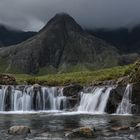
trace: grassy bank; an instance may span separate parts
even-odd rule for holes
[[[60,85],[64,85],[74,83],[84,84],[82,85],[90,84],[94,83],[98,81],[110,80],[114,79],[114,80],[119,78],[120,77],[127,75],[128,75],[131,70],[132,66],[133,65],[128,65],[126,66],[120,66],[112,68],[98,70],[94,71],[76,72],[69,73],[57,74],[52,74],[40,76],[34,76],[23,74],[13,74],[13,75],[18,83],[18,84],[22,84],[26,83],[31,84],[38,83],[44,85],[56,86]]]

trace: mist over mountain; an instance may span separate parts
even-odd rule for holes
[[[4,25],[0,25],[0,47],[4,46],[8,46],[17,44],[22,42],[28,39],[36,34],[36,32],[26,32],[14,29],[12,29]]]
[[[140,6],[140,1],[138,0],[75,0],[22,0],[9,0],[0,0],[0,23],[6,25],[26,31],[38,31],[49,21],[51,17],[58,13],[64,12],[70,14],[82,27],[91,28],[97,27],[98,28],[109,28],[128,27],[132,27],[140,23],[140,9],[139,4]]]
[[[137,25],[130,29],[128,28],[118,28],[112,29],[106,28],[90,29],[86,29],[86,31],[92,35],[93,35],[104,40],[113,45],[121,52],[119,53],[140,53],[140,25]]]

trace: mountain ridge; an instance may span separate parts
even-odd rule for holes
[[[86,31],[92,35],[102,39],[115,46],[120,52],[121,53],[136,53],[136,52],[140,53],[140,48],[139,50],[140,42],[140,24],[137,25],[130,29],[128,28],[123,27],[121,28],[112,29],[106,28],[90,29],[86,29]]]
[[[103,40],[91,35],[84,31],[81,27],[72,17],[67,14],[58,14],[53,17],[43,29],[39,31],[40,32],[26,41],[16,45],[5,48],[0,48],[0,64],[4,63],[3,71],[6,72],[11,71],[12,69],[21,71],[24,73],[30,73],[28,74],[35,73],[33,74],[39,73],[40,69],[44,69],[45,71],[49,71],[53,70],[59,72],[70,70],[80,66],[80,69],[93,69],[109,67],[115,66],[119,64],[120,55],[119,55],[118,51],[115,47],[108,44]]]
[[[0,24],[0,47],[5,47],[18,44],[24,41],[25,41],[36,34],[36,32],[27,31],[29,32],[27,32],[14,29],[8,27],[4,25]]]

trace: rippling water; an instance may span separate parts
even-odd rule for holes
[[[0,116],[0,140],[52,140],[71,140],[71,138],[69,139],[64,137],[64,133],[76,128],[89,125],[94,126],[96,130],[96,134],[94,138],[91,138],[91,140],[140,140],[140,130],[135,131],[133,130],[134,129],[125,131],[113,132],[109,129],[114,126],[121,126],[126,125],[132,127],[133,127],[138,123],[140,122],[140,116],[126,116],[106,115],[100,115],[80,114],[71,113],[53,112],[44,112],[37,113],[33,112],[29,114],[23,114],[17,113],[19,114],[13,114],[12,112],[8,114],[5,114],[1,113]],[[7,131],[9,127],[13,126],[14,125],[26,125],[30,127],[31,129],[31,134],[27,136],[13,136],[8,134]],[[74,138],[77,140],[89,140],[86,138]]]

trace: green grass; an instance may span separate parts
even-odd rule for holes
[[[94,83],[98,81],[110,80],[114,79],[114,80],[118,79],[118,78],[129,74],[133,65],[129,65],[125,66],[121,66],[110,68],[98,70],[93,71],[75,72],[69,73],[55,74],[51,74],[40,76],[33,76],[25,74],[13,74],[14,78],[15,77],[18,84],[28,83],[29,84],[40,83],[38,84],[45,85],[56,86],[69,84],[74,83],[78,83],[84,85],[90,84]]]

